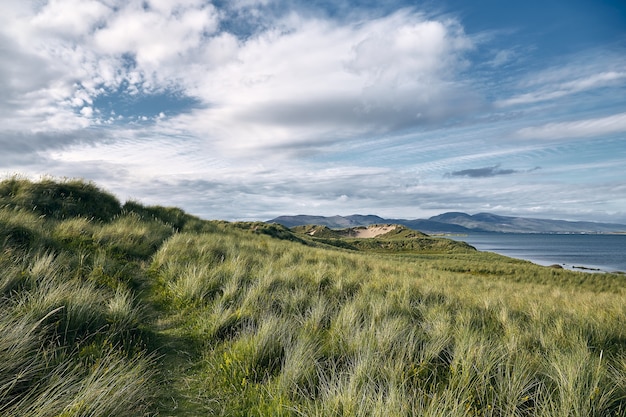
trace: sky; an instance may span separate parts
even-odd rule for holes
[[[116,195],[121,201],[134,200],[147,205],[176,206],[205,219],[266,220],[282,215],[334,215],[373,214],[388,218],[421,219],[449,211],[484,212],[514,216],[626,223],[626,3],[622,0],[532,0],[512,2],[493,0],[357,1],[339,0],[2,0],[0,7],[0,176],[83,178]]]

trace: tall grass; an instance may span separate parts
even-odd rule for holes
[[[51,178],[44,178],[37,182],[33,182],[26,179],[15,176],[0,182],[0,206],[9,207],[25,208],[41,215],[58,219],[66,219],[76,217],[86,217],[104,221],[109,220],[121,211],[121,206],[118,200],[112,195],[99,189],[95,184],[75,179],[56,180]]]
[[[427,255],[365,255],[289,243],[232,229],[218,234],[178,234],[169,239],[155,256],[152,267],[161,282],[161,297],[175,299],[182,323],[199,340],[204,364],[190,376],[207,410],[217,415],[418,416],[606,416],[626,414],[623,360],[626,350],[626,314],[622,277],[615,275],[596,276],[604,285],[590,287],[587,274],[554,270],[487,254]]]
[[[128,306],[130,301],[121,294],[111,295],[87,282],[82,282],[69,275],[63,258],[45,252],[21,263],[27,267],[4,272],[13,276],[13,281],[21,281],[21,285],[14,285],[0,300],[0,415],[13,416],[37,415],[42,416],[113,415],[127,416],[142,415],[148,410],[151,380],[153,373],[151,358],[137,351],[130,355],[131,350],[121,348],[126,337],[137,328],[137,312]]]
[[[144,207],[134,201],[123,205],[92,185],[74,181],[33,183],[15,177],[0,184],[0,416],[75,416],[212,415],[233,416],[476,416],[519,417],[626,416],[626,276],[556,270],[419,237],[414,246],[407,236],[395,236],[392,251],[385,241],[329,243],[294,234],[281,226],[250,223],[205,222],[174,208]],[[93,206],[101,197],[106,204],[96,210]]]
[[[69,180],[61,182],[46,180],[39,183],[13,178],[0,183],[0,348],[0,416],[138,416],[154,414],[155,394],[158,390],[154,355],[147,351],[146,330],[141,328],[147,316],[136,291],[144,280],[139,261],[150,256],[172,232],[171,227],[153,220],[145,221],[132,213],[122,213],[118,200],[89,183]]]

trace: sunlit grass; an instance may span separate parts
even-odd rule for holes
[[[240,416],[472,416],[517,417],[580,416],[626,416],[626,276],[614,274],[592,274],[554,269],[436,242],[421,241],[419,250],[396,235],[393,242],[403,251],[381,250],[380,242],[364,243],[358,252],[304,237],[279,226],[250,223],[205,222],[172,208],[145,207],[133,202],[121,206],[111,197],[109,211],[90,216],[88,210],[101,193],[91,186],[69,181],[58,186],[46,181],[38,187],[14,178],[0,186],[3,204],[0,211],[0,416],[180,416],[195,415]],[[41,200],[43,210],[28,205]],[[77,195],[90,203],[81,208]]]
[[[135,311],[128,305],[132,302],[122,292],[110,294],[88,282],[76,279],[64,265],[65,257],[55,258],[50,252],[33,256],[31,263],[25,261],[26,268],[8,272],[19,276],[23,284],[11,288],[0,301],[0,416],[58,416],[103,415],[136,416],[148,412],[153,382],[153,359],[137,351],[129,357],[129,350],[121,348],[123,339],[136,330]]]
[[[265,415],[433,415],[545,416],[552,415],[620,415],[625,412],[623,363],[626,335],[620,323],[626,322],[622,277],[600,275],[603,285],[592,287],[586,274],[554,270],[487,254],[429,255],[366,255],[304,246],[231,231],[215,235],[176,234],[155,256],[153,266],[163,280],[164,296],[174,289],[168,284],[172,269],[180,268],[176,279],[196,277],[201,283],[203,297],[188,296],[183,320],[201,342],[205,365],[193,373],[208,409],[219,415],[245,415],[250,412]],[[209,265],[212,272],[198,273],[198,265]],[[180,263],[179,251],[185,252]]]
[[[0,364],[0,416],[140,416],[154,414],[154,399],[158,391],[154,354],[147,351],[147,338],[143,337],[142,323],[146,316],[136,291],[141,285],[141,267],[134,259],[149,257],[172,232],[169,226],[139,219],[130,214],[123,215],[116,199],[89,184],[78,181],[32,183],[16,178],[0,183]]]

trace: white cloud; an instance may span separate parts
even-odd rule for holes
[[[235,36],[229,33],[223,32],[207,40],[199,53],[202,54],[201,62],[207,67],[204,67],[198,64],[198,69],[204,70],[222,66],[227,64],[236,59],[240,48],[239,41]]]
[[[494,67],[500,67],[505,66],[513,62],[518,59],[519,53],[516,49],[504,49],[496,52],[492,60],[488,61],[488,64]]]
[[[599,89],[626,85],[626,71],[624,71],[626,64],[623,54],[613,53],[607,51],[595,52],[581,52],[580,54],[565,58],[561,57],[558,64],[537,72],[531,72],[523,76],[517,83],[516,89],[518,93],[496,102],[498,106],[502,107],[531,104],[552,101],[579,93]]]
[[[369,132],[382,133],[411,126],[424,125],[473,112],[478,101],[457,78],[460,70],[464,65],[463,56],[473,45],[454,21],[435,21],[404,11],[384,18],[347,24],[304,18],[292,14],[273,29],[236,44],[229,36],[221,44],[226,64],[213,68],[216,54],[207,49],[206,55],[208,72],[195,72],[195,78],[188,76],[189,91],[211,105],[207,108],[181,117],[170,126],[208,136],[227,149],[243,150],[279,146],[304,146]]]
[[[556,99],[587,90],[621,84],[626,80],[626,72],[621,72],[611,71],[609,72],[604,72],[573,80],[555,84],[530,93],[526,93],[498,102],[497,105],[504,106],[521,105],[552,100]]]
[[[434,20],[406,10],[381,18],[346,23],[312,18],[291,13],[244,40],[226,32],[217,32],[221,11],[201,0],[107,1],[54,0],[39,6],[33,2],[15,9],[2,19],[7,24],[2,30],[14,59],[0,65],[0,73],[13,88],[5,94],[18,104],[14,112],[5,115],[14,129],[71,129],[84,126],[88,121],[103,123],[93,107],[95,97],[122,87],[128,95],[174,90],[198,99],[205,107],[170,122],[161,119],[161,125],[171,132],[205,137],[225,151],[251,150],[279,146],[310,146],[366,133],[382,133],[414,126],[426,125],[475,111],[478,100],[457,78],[464,65],[464,54],[474,45],[454,20]]]
[[[130,1],[52,0],[45,2],[7,0],[0,5],[0,45],[2,53],[0,60],[0,119],[2,131],[25,131],[70,130],[104,122],[93,113],[86,115],[85,107],[91,107],[95,98],[107,91],[115,91],[123,85],[128,95],[179,88],[178,78],[183,78],[185,60],[218,26],[218,13],[213,6],[201,0],[181,0],[175,1],[153,0],[145,2],[134,0]]]
[[[508,106],[542,103],[600,89],[609,96],[610,87],[625,85],[624,58],[570,61],[518,79],[481,78],[498,66],[509,68],[522,63],[522,48],[505,49],[473,70],[467,62],[479,37],[466,35],[458,21],[423,15],[407,9],[372,18],[370,9],[351,12],[344,1],[335,19],[301,2],[291,8],[270,0],[237,0],[218,9],[207,0],[1,0],[0,13],[0,168],[58,175],[86,175],[118,193],[121,198],[138,197],[149,203],[178,205],[211,218],[268,218],[297,209],[326,215],[366,212],[390,216],[419,217],[418,207],[438,212],[456,207],[469,211],[490,204],[503,210],[550,210],[558,205],[557,190],[564,201],[580,194],[581,187],[563,192],[563,183],[538,184],[540,176],[518,175],[520,183],[510,188],[503,178],[487,178],[481,189],[461,178],[444,179],[444,173],[502,164],[503,169],[532,170],[536,159],[559,153],[553,143],[518,140],[598,136],[626,131],[626,113],[599,116],[615,102],[586,113],[593,106],[576,101],[569,107],[579,107],[579,121],[549,123],[555,116],[541,114],[541,106],[484,114],[485,101],[472,88],[486,92],[485,96],[503,97],[503,86],[515,90],[498,104]],[[171,90],[198,104],[193,111],[178,115],[157,106],[150,114],[101,104],[110,98],[131,106],[153,92],[158,102]],[[597,201],[616,188],[588,186],[583,203]],[[585,148],[572,146],[562,159],[584,157]],[[501,139],[517,129],[513,144]]]
[[[33,18],[31,22],[34,28],[52,32],[51,33],[69,37],[86,35],[92,30],[94,26],[103,21],[112,13],[111,9],[98,1],[92,0],[49,0],[43,7]]]
[[[541,126],[523,128],[516,133],[516,137],[526,139],[551,139],[574,138],[590,138],[617,133],[626,132],[626,113],[619,113],[611,116],[567,122],[558,122],[545,124]]]
[[[245,8],[253,7],[264,6],[265,6],[271,3],[274,0],[232,0],[231,8],[232,7],[236,9]]]
[[[93,108],[86,106],[80,110],[80,114],[87,118],[89,118],[93,116]]]
[[[204,35],[216,31],[218,23],[216,10],[210,5],[203,5],[197,1],[177,2],[151,1],[147,3],[150,7],[144,8],[144,2],[132,1],[107,21],[105,26],[94,33],[94,44],[98,50],[107,54],[134,54],[140,68],[148,72],[159,71],[159,66],[179,56],[184,55],[191,49],[198,47]]]

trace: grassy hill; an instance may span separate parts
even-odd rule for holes
[[[401,228],[365,240],[322,228],[294,229],[259,222],[233,223],[201,220],[175,208],[145,206],[137,202],[122,203],[93,184],[75,180],[34,182],[14,177],[0,183],[0,416],[199,416],[626,416],[626,276],[613,274],[593,274],[553,269],[478,251]]]
[[[362,251],[397,253],[407,252],[412,253],[462,253],[475,252],[476,249],[465,243],[443,238],[431,237],[425,234],[400,225],[380,225],[374,224],[369,226],[364,226],[341,229],[331,229],[325,226],[314,225],[296,226],[290,229],[296,234],[306,236],[311,241],[341,248]],[[380,232],[366,233],[373,229],[380,230]],[[359,235],[368,235],[363,238]]]

